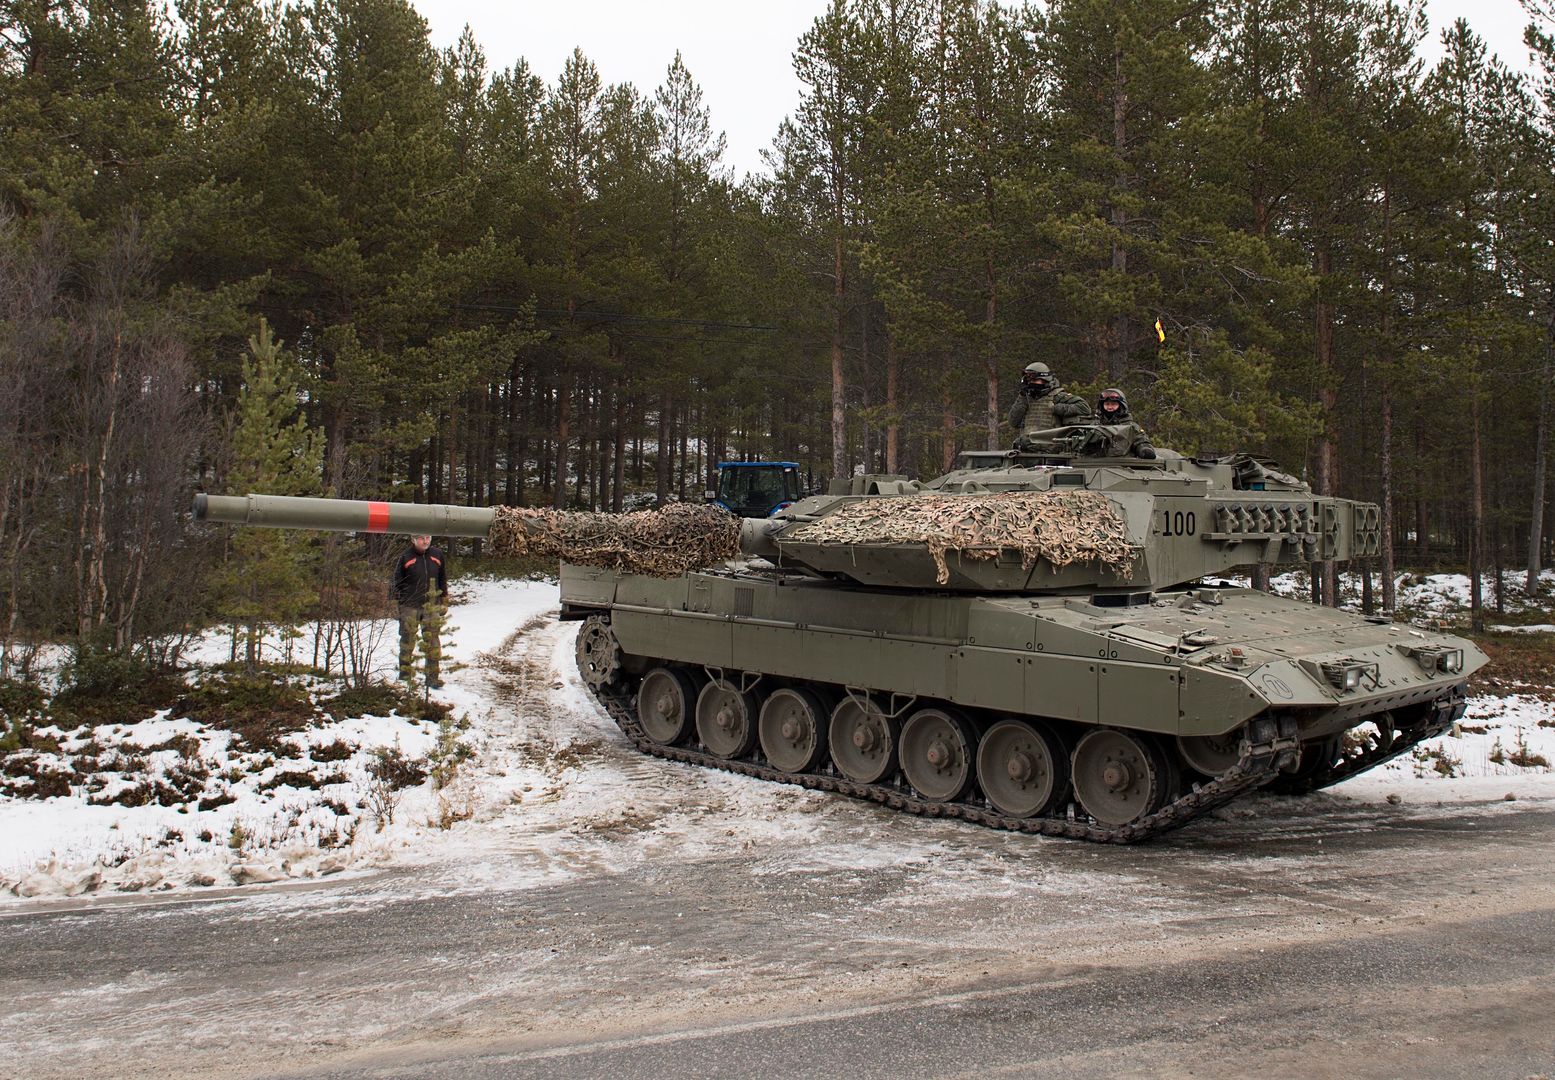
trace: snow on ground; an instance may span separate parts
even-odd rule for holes
[[[1414,619],[1466,616],[1471,600],[1471,580],[1467,574],[1455,573],[1424,574],[1401,572],[1395,576],[1398,610],[1405,618]],[[1523,593],[1527,578],[1526,571],[1503,571],[1503,598],[1508,614],[1547,607],[1555,590],[1555,570],[1544,570],[1540,576],[1539,598],[1529,598]],[[1275,576],[1270,579],[1270,591],[1279,595],[1302,599],[1310,596],[1310,577],[1305,570],[1297,570]],[[1338,575],[1341,603],[1347,607],[1359,607],[1362,593],[1362,578],[1357,572],[1348,571]],[[1482,597],[1487,609],[1494,604],[1494,573],[1487,573],[1481,577]],[[1380,584],[1376,594],[1380,601]]]
[[[97,756],[140,755],[151,780],[179,784],[195,760],[224,783],[225,798],[160,805],[92,805],[84,788],[43,800],[0,796],[0,891],[41,897],[262,882],[383,866],[418,867],[421,886],[441,890],[534,885],[587,872],[616,872],[668,858],[682,861],[735,850],[749,852],[754,866],[853,868],[930,861],[968,827],[953,823],[912,822],[821,793],[658,761],[636,753],[584,690],[571,657],[577,624],[556,622],[557,588],[549,583],[467,580],[457,585],[448,635],[454,661],[437,696],[466,727],[394,715],[324,722],[285,737],[282,755],[269,762],[234,743],[234,735],[162,713],[139,723],[57,733],[62,761],[95,738]],[[1505,695],[1477,695],[1456,731],[1329,791],[1344,800],[1456,806],[1476,802],[1555,799],[1555,716],[1548,687],[1511,686]],[[374,780],[375,754],[394,748],[407,761],[425,764],[453,740],[470,754],[443,784],[422,775],[397,792]],[[968,871],[987,887],[997,887],[1004,842],[987,837],[988,866]],[[226,660],[227,640],[217,634],[199,646],[207,661]],[[395,642],[387,632],[379,643],[379,665],[391,672]],[[299,771],[311,773],[312,783],[289,784]],[[1454,594],[1459,585],[1434,585],[1439,595]]]
[[[144,722],[74,729],[41,728],[59,747],[38,757],[41,768],[89,774],[94,786],[71,784],[71,793],[43,799],[0,796],[0,884],[38,895],[229,883],[329,873],[392,849],[418,820],[457,818],[460,812],[428,778],[397,792],[373,773],[381,751],[413,763],[426,760],[443,733],[436,722],[401,715],[363,716],[315,724],[280,739],[277,750],[254,750],[235,743],[234,734],[161,712]],[[556,606],[556,586],[540,582],[474,580],[460,583],[444,640],[453,642],[454,661],[496,648],[523,622]],[[450,662],[438,700],[450,706],[450,721],[485,710],[484,672],[480,667]],[[391,627],[379,640],[374,669],[389,675],[397,662],[397,641]],[[226,636],[212,633],[191,654],[207,664],[227,660]],[[450,722],[448,739],[469,740]],[[149,798],[129,790],[139,786],[157,793]]]

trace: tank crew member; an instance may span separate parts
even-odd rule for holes
[[[1156,452],[1143,428],[1133,421],[1123,392],[1116,388],[1109,388],[1102,391],[1097,404],[1097,422],[1106,437],[1105,443],[1100,443],[1089,452],[1098,456],[1117,457],[1131,456],[1143,459],[1155,459]]]
[[[1061,389],[1057,378],[1045,363],[1035,362],[1027,365],[1022,374],[1020,392],[1010,411],[1009,423],[1021,436],[1090,420],[1090,408],[1082,398]]]
[[[422,640],[428,688],[436,689],[443,685],[439,675],[441,655],[440,630],[446,605],[446,556],[442,550],[432,546],[430,535],[416,535],[396,560],[390,593],[398,608],[400,638],[399,675],[405,683],[414,683],[413,662],[418,631]]]

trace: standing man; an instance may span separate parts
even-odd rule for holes
[[[447,590],[445,556],[441,549],[431,546],[430,535],[412,536],[410,545],[397,557],[391,589],[391,597],[398,606],[400,637],[399,676],[406,684],[414,681],[413,663],[418,630],[421,635],[425,657],[427,686],[435,690],[443,685],[439,676],[440,654],[440,628]]]
[[[1082,398],[1061,389],[1057,378],[1045,363],[1035,362],[1027,365],[1023,372],[1019,394],[1009,413],[1009,423],[1019,436],[1028,436],[1055,428],[1089,421],[1092,417],[1090,407]]]

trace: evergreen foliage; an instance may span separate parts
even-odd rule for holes
[[[242,386],[236,406],[229,445],[232,459],[226,475],[229,488],[240,493],[309,495],[319,493],[323,445],[300,411],[299,378],[296,361],[283,351],[267,322],[261,318],[242,364]],[[280,530],[233,530],[225,563],[212,579],[220,614],[242,629],[244,663],[251,669],[261,661],[261,646],[267,629],[279,629],[284,637],[292,632],[317,598],[310,566],[317,553],[311,538]]]
[[[834,0],[793,48],[803,99],[775,134],[763,174],[728,176],[715,110],[678,54],[656,88],[617,84],[579,51],[557,72],[537,72],[521,59],[495,70],[470,32],[440,51],[408,0],[178,0],[176,18],[152,0],[0,4],[0,192],[13,282],[103,263],[132,217],[142,250],[128,323],[176,340],[185,390],[211,415],[233,415],[233,447],[183,476],[221,489],[611,509],[697,496],[721,458],[769,455],[800,461],[814,482],[859,469],[932,475],[962,449],[1004,445],[1003,418],[1020,366],[1043,358],[1079,393],[1121,384],[1158,446],[1268,453],[1324,490],[1384,503],[1390,559],[1493,567],[1549,564],[1548,454],[1555,341],[1555,11],[1529,0],[1529,74],[1518,57],[1492,58],[1466,22],[1441,29],[1443,60],[1427,71],[1424,0],[1057,0],[1038,6],[979,0]],[[228,618],[289,621],[307,606],[293,579],[308,547],[233,534],[219,591]],[[78,614],[41,616],[49,576],[9,583],[3,664],[21,632],[109,621],[86,544]],[[64,272],[55,303],[10,290],[2,333],[40,358],[50,329],[85,318]],[[6,413],[4,430],[60,444],[45,477],[0,457],[11,521],[78,466],[66,438]],[[293,347],[288,359],[265,337],[238,363],[257,316]]]

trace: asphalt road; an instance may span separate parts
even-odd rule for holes
[[[794,862],[779,838],[618,871],[584,871],[557,885],[505,884],[488,872],[466,888],[448,866],[186,899],[124,897],[10,910],[0,917],[0,1075],[34,1078],[77,1076],[946,1076],[1535,1076],[1555,1070],[1555,810],[1516,804],[1448,812],[1419,807],[1365,807],[1322,797],[1296,802],[1267,798],[1144,847],[1114,848],[1013,836],[826,799],[827,827],[909,856],[870,862],[840,848],[829,866],[825,846]],[[500,862],[500,843],[479,858]]]

